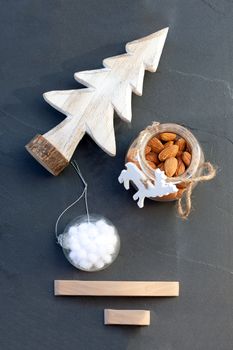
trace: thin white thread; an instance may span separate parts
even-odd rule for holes
[[[86,213],[87,215],[88,222],[90,222],[89,210],[88,205],[87,196],[87,192],[88,186],[82,174],[76,161],[74,159],[71,163],[71,164],[74,168],[76,172],[79,176],[84,186],[84,188],[81,194],[78,198],[62,211],[63,212],[59,215],[55,225],[55,235],[58,243],[60,243],[59,240],[58,229],[58,225],[62,217],[66,212],[83,198],[84,195]]]
[[[84,178],[76,161],[75,160],[70,163],[75,167],[75,169],[76,171],[80,177],[84,185],[84,189],[85,203],[85,207],[88,220],[88,222],[90,222],[89,211],[87,198],[87,194],[88,186]]]

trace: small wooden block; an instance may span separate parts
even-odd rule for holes
[[[104,312],[104,324],[107,325],[129,325],[146,326],[150,325],[150,311],[148,310],[123,310],[105,309]]]
[[[65,295],[66,296],[117,296],[140,297],[170,297],[179,295],[179,282],[158,281],[154,282],[150,281],[149,282],[143,281],[91,281],[69,280],[54,280],[54,294],[57,296]]]

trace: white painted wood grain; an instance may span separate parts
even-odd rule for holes
[[[130,122],[132,117],[131,102],[132,91],[138,95],[142,95],[144,74],[145,70],[153,72],[157,70],[158,65],[165,41],[167,35],[168,27],[143,38],[126,44],[126,53],[121,55],[104,59],[103,63],[104,68],[100,69],[75,73],[75,79],[87,87],[82,89],[58,91],[52,91],[44,93],[44,99],[52,106],[67,116],[66,119],[45,134],[43,136],[69,161],[72,156],[75,149],[85,133],[88,133],[101,148],[110,155],[114,156],[116,152],[115,136],[113,122],[114,109],[124,121]]]

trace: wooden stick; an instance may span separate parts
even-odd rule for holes
[[[142,281],[91,281],[69,280],[54,280],[54,292],[56,296],[60,296],[64,295],[69,296],[128,296],[137,297],[141,296],[148,297],[170,297],[179,295],[179,282],[157,281],[158,282],[152,281],[148,282]]]
[[[146,326],[150,325],[150,311],[148,310],[121,310],[105,309],[104,312],[104,324],[107,325],[129,325]]]

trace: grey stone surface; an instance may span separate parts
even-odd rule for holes
[[[33,0],[2,0],[0,15],[0,40],[1,44],[0,65],[0,154],[1,176],[0,269],[0,350],[80,349],[123,350],[155,349],[164,350],[231,350],[233,341],[233,210],[232,206],[233,186],[232,176],[233,172],[232,152],[233,148],[233,2],[228,0],[205,0],[201,1],[173,0],[90,1],[58,0],[37,1]],[[45,132],[65,117],[43,102],[42,93],[49,90],[82,87],[73,80],[73,72],[80,70],[99,68],[103,58],[123,53],[126,42],[151,33],[169,25],[170,30],[157,74],[146,73],[143,97],[133,96],[133,120],[130,126],[115,117],[115,126],[118,152],[115,158],[108,157],[87,136],[81,141],[75,156],[89,184],[90,211],[107,216],[118,226],[122,245],[118,260],[106,271],[90,274],[79,272],[66,261],[54,237],[54,224],[58,215],[81,191],[81,185],[70,166],[57,179],[50,175],[25,152],[24,146],[35,134]],[[193,196],[193,212],[188,221],[184,222],[177,218],[174,204],[147,201],[144,209],[139,210],[128,193],[116,181],[123,166],[125,153],[133,138],[153,120],[177,122],[190,127],[203,146],[206,158],[220,167],[215,181],[197,186]],[[122,298],[54,298],[53,293],[53,279],[136,280],[179,280],[181,284],[181,297],[168,299]],[[144,328],[122,327],[107,327],[103,325],[103,308],[146,308],[152,311],[151,326]],[[72,218],[85,212],[81,203],[67,214],[61,224],[60,229]]]

